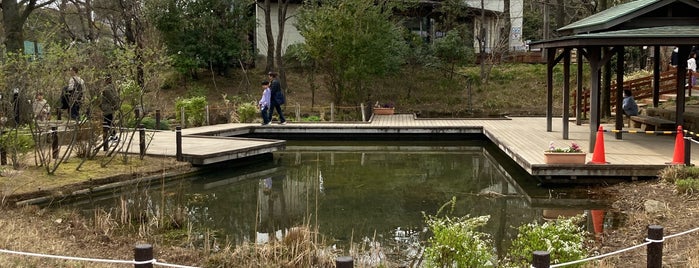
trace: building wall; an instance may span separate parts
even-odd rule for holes
[[[300,4],[289,4],[287,11],[287,16],[288,18],[284,31],[282,54],[284,54],[288,45],[305,42],[303,38],[295,26],[297,20],[295,14],[297,14]],[[266,56],[268,47],[265,29],[264,11],[258,6],[256,6],[256,18],[257,22],[256,31],[256,48],[259,55]],[[279,31],[278,22],[278,3],[271,3],[271,16],[272,30],[275,42],[277,41]]]
[[[525,50],[525,45],[522,39],[523,13],[523,0],[510,0],[510,21],[511,27],[508,32],[509,32],[510,40],[508,46],[510,51],[521,51]],[[489,53],[496,47],[500,40],[499,39],[501,28],[504,27],[504,23],[503,18],[496,16],[490,16],[486,15],[485,21],[486,33],[485,51]],[[483,8],[489,11],[498,12],[504,12],[504,0],[483,0]],[[481,0],[465,0],[468,5],[473,8],[480,9],[481,7]],[[479,33],[481,25],[481,20],[479,16],[475,18],[474,29],[474,33]],[[474,47],[478,52],[480,47],[477,40],[474,40]]]

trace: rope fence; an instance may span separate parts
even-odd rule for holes
[[[122,260],[106,259],[90,258],[66,256],[45,254],[25,252],[0,249],[0,253],[12,254],[26,256],[67,260],[92,262],[118,264],[129,264],[134,265],[135,268],[139,268],[152,267],[152,265],[157,265],[166,267],[183,268],[198,268],[195,266],[189,266],[165,263],[157,261],[155,258],[152,258],[153,252],[153,247],[149,244],[138,244],[134,249],[134,253],[135,257],[134,260]],[[150,258],[143,259],[143,256],[146,256]]]
[[[615,251],[583,259],[554,265],[550,264],[550,256],[548,251],[537,251],[533,252],[533,256],[531,268],[549,268],[562,267],[586,262],[611,256],[642,247],[647,246],[647,267],[658,268],[662,268],[662,251],[664,240],[698,231],[699,231],[699,227],[671,235],[663,236],[663,227],[658,225],[648,225],[648,236],[643,243]]]

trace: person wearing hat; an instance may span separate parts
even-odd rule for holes
[[[285,125],[286,121],[281,107],[285,102],[285,98],[281,89],[280,83],[277,77],[277,72],[269,72],[268,76],[271,82],[270,90],[271,95],[270,102],[271,105],[268,117],[271,121],[273,113],[274,113],[275,109],[279,115],[280,125]]]

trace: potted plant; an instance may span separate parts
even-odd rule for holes
[[[390,102],[382,104],[381,104],[377,101],[374,106],[373,109],[373,113],[376,115],[393,115],[395,111],[394,103]]]
[[[547,164],[585,164],[586,154],[577,143],[573,142],[571,144],[569,147],[556,147],[552,140],[549,144],[548,150],[544,151],[544,162]]]

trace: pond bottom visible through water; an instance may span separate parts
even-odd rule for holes
[[[380,246],[386,255],[399,261],[411,258],[429,237],[424,215],[436,215],[441,207],[454,197],[457,203],[449,215],[446,208],[441,215],[460,216],[476,216],[489,215],[490,219],[481,231],[490,234],[497,255],[503,256],[509,244],[517,236],[516,227],[534,221],[541,221],[550,214],[582,211],[586,208],[570,208],[555,202],[557,196],[563,199],[575,199],[577,203],[585,203],[585,194],[573,189],[541,189],[536,186],[536,182],[488,143],[483,141],[451,142],[422,141],[418,142],[354,142],[289,142],[285,151],[274,153],[273,160],[244,168],[222,168],[182,181],[182,185],[153,190],[146,197],[138,195],[127,197],[131,203],[148,203],[144,207],[157,206],[158,200],[166,200],[165,206],[185,206],[190,222],[198,229],[211,229],[236,244],[247,242],[264,243],[274,239],[281,239],[284,233],[295,226],[308,225],[327,238],[327,242],[347,253],[350,243]],[[552,208],[531,206],[540,199],[547,200]],[[107,207],[115,201],[103,201]]]

